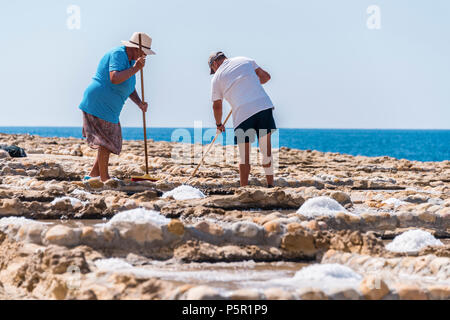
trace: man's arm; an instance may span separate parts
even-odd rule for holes
[[[257,68],[255,71],[260,80],[260,83],[263,84],[267,83],[271,78],[270,74],[261,68]]]
[[[222,123],[222,117],[223,111],[222,100],[217,100],[213,102],[213,108],[215,121],[216,123],[217,129],[221,131],[221,132],[225,131],[225,128]],[[218,127],[217,125],[221,124]]]

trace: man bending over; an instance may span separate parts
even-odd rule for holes
[[[211,73],[215,75],[212,79],[211,88],[214,114],[217,128],[221,133],[226,130],[222,122],[222,102],[225,98],[232,107],[233,122],[235,137],[235,143],[239,146],[240,162],[239,168],[240,176],[240,186],[247,186],[250,170],[250,146],[257,136],[263,160],[262,164],[266,176],[268,187],[273,187],[274,182],[273,163],[271,148],[271,135],[276,129],[272,111],[274,107],[269,97],[262,86],[270,80],[270,75],[256,64],[254,60],[244,57],[227,58],[224,53],[219,51],[212,54],[209,58],[208,63]]]

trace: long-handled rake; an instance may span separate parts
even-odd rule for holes
[[[148,163],[147,139],[146,130],[146,118],[144,110],[143,113],[143,122],[144,140],[145,160],[146,170],[146,174],[142,176],[132,176],[131,179],[133,181],[146,181],[144,180],[153,181],[158,181],[159,179],[155,177],[151,177],[149,174]],[[144,103],[144,97],[144,88],[143,71],[143,67],[140,71],[141,85],[141,98]],[[139,34],[139,49],[142,50],[141,38],[141,34]]]
[[[209,152],[218,136],[219,136],[220,132],[217,132],[215,138],[213,139],[205,153],[203,155],[200,161],[193,172],[183,184],[187,184],[189,181],[191,179],[195,176],[200,166],[202,165],[204,160],[206,156]],[[225,126],[232,113],[232,111],[230,111],[223,124]]]

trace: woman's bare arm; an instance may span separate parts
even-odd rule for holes
[[[148,103],[142,101],[138,94],[136,90],[128,97],[139,107],[139,108],[145,112],[147,112],[148,104]]]
[[[140,105],[142,102],[136,90],[128,97],[137,105]]]
[[[115,84],[119,84],[127,80],[135,74],[145,66],[145,57],[139,57],[136,61],[133,67],[130,68],[122,71],[111,71],[110,73],[110,77],[111,83]]]
[[[133,67],[130,68],[122,71],[111,71],[110,74],[110,79],[112,84],[118,84],[122,83],[127,80],[132,76],[140,70],[137,70]]]

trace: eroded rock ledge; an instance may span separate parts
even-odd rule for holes
[[[186,160],[175,162],[171,157],[175,143],[150,142],[150,173],[161,179],[156,182],[131,182],[129,176],[143,174],[143,144],[138,141],[125,141],[122,156],[111,158],[111,174],[123,180],[103,183],[95,179],[84,183],[79,180],[89,171],[95,153],[79,139],[45,138],[34,136],[0,134],[0,143],[24,147],[30,157],[18,159],[4,157],[0,158],[0,298],[37,299],[209,299],[450,299],[450,161],[422,162],[386,157],[367,157],[280,148],[276,188],[266,189],[262,171],[254,165],[249,188],[239,188],[237,166],[232,161],[220,162],[216,155],[224,154],[236,158],[236,149],[216,146],[199,173],[189,184],[205,193],[205,198],[184,200],[161,196],[166,192],[180,186],[192,172],[195,165]],[[221,270],[229,265],[255,276],[263,268],[277,279],[243,287],[238,279],[234,288],[217,287],[202,279],[174,278],[173,266],[190,274],[190,268]],[[424,246],[413,252],[387,250],[386,243],[408,230],[421,229],[444,242],[439,246]],[[129,209],[146,219],[116,219]],[[336,273],[348,278],[348,285],[341,283],[332,276]],[[314,281],[312,275],[323,277],[324,287]],[[231,273],[223,273],[228,277],[236,277]]]

